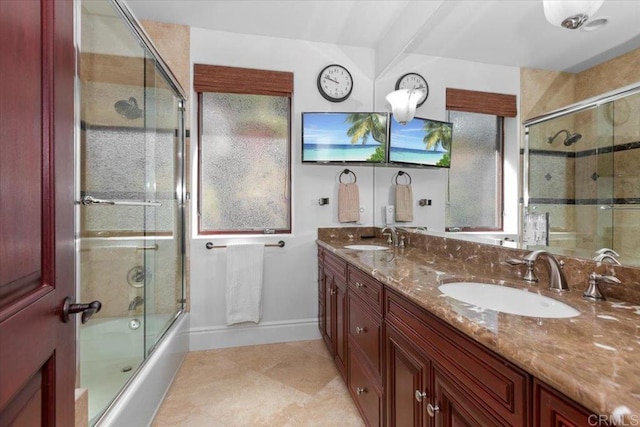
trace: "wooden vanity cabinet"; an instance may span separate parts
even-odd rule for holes
[[[349,343],[348,386],[356,405],[367,425],[372,426],[381,426],[384,422],[384,407],[382,378],[383,368],[382,332],[383,328],[382,305],[383,285],[379,282],[349,264],[347,268],[348,300],[348,339]]]
[[[417,304],[329,252],[318,248],[319,328],[341,374],[365,423],[370,426],[405,427],[502,426],[547,427],[551,426],[580,427],[589,425],[590,412],[497,354],[471,339]]]
[[[430,313],[388,288],[385,292],[385,310],[387,362],[386,381],[387,388],[396,387],[393,392],[387,391],[387,402],[389,406],[404,407],[415,406],[418,399],[416,384],[410,384],[395,377],[408,375],[401,364],[394,365],[394,352],[398,351],[397,341],[403,343],[404,355],[413,354],[413,360],[424,366],[430,366],[430,373],[420,375],[428,381],[422,384],[423,393],[421,423],[411,424],[421,426],[492,425],[528,426],[530,422],[529,400],[530,375],[466,337]],[[398,423],[393,414],[400,412],[389,409],[388,425],[408,425]],[[400,384],[405,384],[405,389],[399,389]]]
[[[330,352],[343,379],[347,380],[347,371],[346,367],[347,359],[347,306],[346,294],[347,290],[346,279],[347,263],[329,252],[324,251],[322,262],[322,283],[318,285],[323,295],[322,299],[322,311],[320,315],[322,324],[320,328],[323,334],[323,338]]]
[[[431,363],[428,357],[421,353],[410,340],[392,326],[386,325],[385,330],[386,382],[385,386],[386,406],[386,426],[391,427],[402,427],[406,426],[425,427],[432,425],[432,421],[428,415],[426,406],[433,396],[431,372]]]
[[[320,334],[324,340],[325,332],[325,289],[324,266],[324,249],[318,246],[318,253],[317,257],[318,261],[318,273],[317,277],[318,285],[318,325]]]
[[[578,427],[598,425],[608,425],[603,422],[599,423],[598,417],[548,386],[537,380],[534,380],[534,425],[539,426]]]

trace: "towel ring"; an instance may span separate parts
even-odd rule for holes
[[[356,183],[357,179],[357,177],[354,172],[348,169],[344,169],[344,171],[342,171],[339,177],[339,182],[342,183],[342,176],[346,174],[348,175],[349,174],[353,175],[353,183]]]
[[[396,174],[395,178],[395,182],[397,186],[398,184],[398,177],[401,176],[405,175],[408,179],[409,180],[408,184],[411,184],[412,182],[411,176],[407,173],[403,171],[400,171]]]

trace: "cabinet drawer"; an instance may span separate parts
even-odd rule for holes
[[[329,270],[333,272],[342,282],[346,281],[346,275],[347,265],[345,261],[341,259],[326,250],[324,253],[324,260],[323,265],[325,270]]]
[[[349,350],[350,357],[348,366],[349,368],[349,390],[363,419],[368,426],[376,427],[381,425],[382,415],[382,392],[373,379],[368,375],[361,361],[357,351]]]
[[[372,305],[372,306],[378,313],[382,314],[383,289],[383,285],[379,282],[368,275],[349,265],[348,268],[348,283],[349,291],[359,296],[364,301]]]
[[[382,320],[369,308],[350,295],[349,298],[349,333],[350,345],[356,345],[361,351],[370,366],[377,374],[381,379],[382,359],[381,361],[382,354],[380,350],[381,344],[382,324]]]
[[[521,426],[528,425],[529,416],[530,378],[528,374],[492,352],[484,346],[474,342],[455,329],[401,296],[388,290],[385,294],[385,319],[409,338],[436,362],[441,369],[458,382],[465,385],[465,393],[478,404],[494,416],[508,424]]]

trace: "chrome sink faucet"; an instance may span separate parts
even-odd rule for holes
[[[390,231],[390,235],[387,234],[389,238],[388,237],[387,243],[389,244],[393,244],[393,246],[398,246],[398,237],[396,229],[392,226],[387,226],[382,229],[382,234],[385,235],[385,231]]]
[[[611,249],[607,248],[602,248],[596,251],[596,255],[593,260],[601,262],[607,262],[614,264],[621,265],[620,261],[618,260],[619,254],[615,251]]]
[[[523,280],[534,283],[539,281],[535,274],[533,269],[536,260],[541,256],[546,260],[549,268],[549,289],[560,291],[568,291],[569,289],[566,279],[562,271],[562,266],[554,256],[545,250],[540,250],[529,253],[521,259],[510,259],[506,262],[512,265],[519,265],[523,264],[527,266],[527,271],[523,279]]]
[[[601,301],[606,300],[604,296],[601,292],[599,288],[599,284],[604,282],[612,284],[619,284],[622,282],[614,276],[610,276],[600,275],[594,272],[589,275],[589,283],[588,287],[583,294],[583,298],[595,301]]]
[[[592,259],[599,262],[610,262],[608,263],[613,264],[620,265],[621,264],[619,260],[614,256],[611,254],[607,253],[603,253],[597,255]]]

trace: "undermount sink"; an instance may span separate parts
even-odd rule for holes
[[[370,245],[355,244],[353,245],[347,245],[343,248],[350,249],[364,251],[375,251],[388,250],[388,246]]]
[[[538,318],[568,318],[578,316],[580,312],[567,304],[533,292],[503,286],[472,282],[457,282],[440,285],[438,289],[445,295],[460,301],[483,308],[505,313]]]

